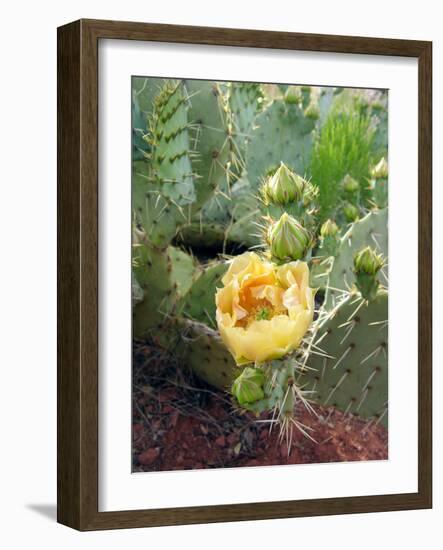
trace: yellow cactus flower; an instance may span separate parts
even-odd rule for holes
[[[216,291],[216,318],[221,337],[238,365],[250,362],[260,362],[279,358],[296,349],[300,344],[313,319],[315,291],[309,287],[309,268],[305,262],[295,261],[279,266],[263,259],[253,252],[248,252],[234,258],[222,281],[224,286]]]

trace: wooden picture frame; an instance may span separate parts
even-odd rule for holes
[[[92,530],[339,514],[428,508],[432,507],[432,420],[431,415],[432,231],[431,207],[432,201],[432,46],[431,42],[372,38],[322,35],[92,20],[80,20],[58,28],[58,522],[80,530]],[[98,171],[98,42],[102,39],[153,41],[192,44],[215,45],[409,57],[417,58],[419,70],[419,134],[418,203],[419,225],[419,284],[418,469],[418,492],[414,493],[192,507],[110,512],[98,512]]]

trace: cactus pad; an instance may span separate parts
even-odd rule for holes
[[[360,220],[352,224],[342,238],[338,253],[334,260],[331,271],[329,275],[329,286],[334,288],[343,289],[349,288],[355,283],[355,276],[353,272],[353,258],[355,253],[362,248],[368,245],[374,247],[377,252],[382,253],[386,258],[388,255],[388,233],[387,229],[388,215],[387,209],[371,212]],[[388,281],[383,279],[383,274],[380,281],[385,285]]]
[[[215,313],[216,308],[215,301],[215,295],[216,289],[227,269],[227,264],[223,262],[213,262],[207,266],[193,284],[179,306],[182,314],[187,318],[204,323],[212,328],[216,328]]]
[[[276,100],[271,106],[260,114],[256,119],[257,127],[253,132],[251,142],[248,149],[246,158],[247,174],[253,190],[258,190],[263,176],[267,174],[269,170],[275,168],[283,162],[300,175],[304,176],[309,166],[315,122],[311,119],[305,117],[301,108],[297,105],[286,104],[282,101]]]
[[[323,322],[316,338],[318,345],[329,357],[316,354],[316,347],[306,363],[310,370],[306,370],[299,378],[299,383],[306,389],[314,392],[311,399],[324,406],[333,406],[347,413],[357,415],[367,419],[377,419],[387,426],[388,374],[388,296],[386,290],[380,290],[376,299],[368,303],[357,293],[351,293],[335,306],[334,313]]]

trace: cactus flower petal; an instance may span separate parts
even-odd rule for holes
[[[309,286],[309,268],[305,262],[295,261],[279,266],[264,260],[254,253],[249,252],[234,258],[223,280],[224,287],[218,290],[216,296],[217,309],[216,314],[218,327],[223,341],[232,354],[237,364],[243,364],[251,362],[260,362],[279,358],[296,349],[300,344],[313,319],[314,305],[314,292]]]

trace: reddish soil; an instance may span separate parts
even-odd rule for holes
[[[157,349],[138,343],[134,349],[133,432],[133,471],[160,471],[228,467],[316,463],[388,459],[388,435],[384,428],[341,413],[333,409],[315,408],[318,417],[310,413],[302,406],[296,410],[296,420],[313,429],[311,433],[315,443],[294,428],[291,448],[284,442],[279,441],[279,428],[275,427],[269,434],[269,423],[258,422],[254,415],[235,412],[229,396],[205,385]],[[267,420],[263,415],[259,420]]]

